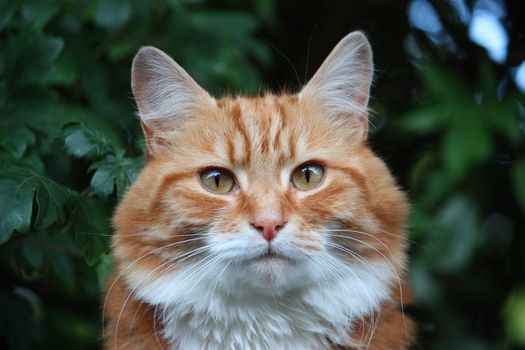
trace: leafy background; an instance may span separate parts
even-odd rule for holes
[[[112,263],[107,250],[112,232],[109,223],[112,210],[143,164],[143,141],[134,112],[129,75],[132,56],[141,45],[154,45],[169,53],[212,93],[240,92],[254,94],[266,89],[298,89],[342,36],[356,28],[367,32],[374,48],[377,73],[373,89],[371,142],[409,194],[413,205],[410,221],[411,249],[411,277],[417,300],[409,311],[419,322],[420,349],[525,349],[525,96],[514,81],[518,66],[525,60],[525,32],[518,1],[480,0],[345,1],[187,0],[77,1],[65,0],[0,0],[0,271],[0,349],[93,349],[101,347],[100,294]],[[505,59],[495,59],[469,37],[469,25],[480,8],[496,15],[509,40]]]

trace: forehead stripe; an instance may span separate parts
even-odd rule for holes
[[[230,115],[234,123],[235,128],[239,131],[244,141],[245,154],[245,158],[240,162],[243,164],[248,164],[251,158],[251,144],[250,139],[244,125],[243,124],[241,118],[241,109],[238,102],[230,109]]]

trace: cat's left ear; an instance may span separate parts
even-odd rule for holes
[[[312,103],[318,108],[328,113],[328,117],[343,118],[349,122],[357,138],[361,140],[366,139],[368,131],[368,103],[373,75],[373,67],[372,52],[369,42],[362,32],[352,32],[342,39],[332,51],[312,78],[299,94],[300,99],[308,103]]]
[[[191,78],[191,76],[170,57],[162,51],[153,47],[143,47],[137,52],[132,65],[132,87],[146,140],[149,155],[154,156],[162,152],[168,142],[170,131],[177,127],[183,120],[215,106],[215,100]]]

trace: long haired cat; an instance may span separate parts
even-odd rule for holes
[[[407,301],[410,291],[405,279],[406,263],[405,222],[409,205],[383,162],[367,146],[368,120],[367,107],[373,70],[371,49],[363,33],[354,32],[342,39],[311,80],[299,93],[215,99],[205,91],[172,59],[157,49],[145,46],[137,53],[132,66],[132,86],[147,144],[148,160],[138,179],[123,198],[114,216],[113,256],[117,267],[109,281],[105,304],[105,349],[217,349],[297,350],[318,349],[405,349],[413,342],[413,323],[403,314],[403,303]]]

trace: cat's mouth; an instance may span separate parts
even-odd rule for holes
[[[256,256],[256,257],[252,259],[257,262],[274,261],[292,262],[293,261],[289,258],[281,254],[279,254],[270,248],[268,248],[263,254]]]

